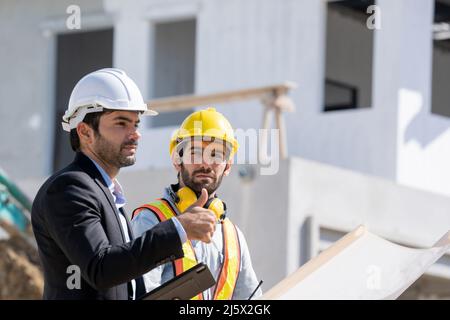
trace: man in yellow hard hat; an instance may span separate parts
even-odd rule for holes
[[[181,215],[195,201],[215,214],[217,221],[216,230],[212,236],[211,243],[203,243],[195,240],[185,242],[183,246],[184,257],[158,267],[144,275],[144,281],[147,292],[154,289],[179,274],[201,262],[207,264],[216,280],[216,285],[200,294],[195,299],[215,300],[248,299],[258,286],[257,278],[253,269],[249,252],[244,235],[230,220],[227,216],[225,203],[217,197],[216,191],[220,186],[222,179],[230,173],[233,157],[239,147],[234,135],[233,129],[227,119],[213,108],[208,109],[195,112],[187,117],[171,139],[169,149],[173,164],[178,173],[178,183],[168,186],[162,198],[144,205],[136,209],[133,214],[132,226],[137,235],[141,234],[172,217]],[[262,293],[259,288],[252,297],[259,297]]]

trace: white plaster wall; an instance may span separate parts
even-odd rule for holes
[[[450,171],[449,167],[450,159],[450,119],[442,116],[431,114],[426,106],[423,98],[418,91],[404,89],[399,92],[399,126],[398,141],[399,147],[397,163],[398,167],[397,176],[397,181],[402,184],[450,196]]]
[[[380,94],[379,99],[373,99],[373,109],[326,114],[321,113],[323,98],[325,35],[325,3],[321,1],[285,1],[282,7],[278,1],[248,1],[237,9],[235,1],[220,2],[216,1],[206,2],[199,17],[197,90],[199,93],[274,83],[288,79],[297,82],[299,87],[290,94],[298,107],[295,113],[285,115],[288,128],[288,147],[291,155],[296,155],[364,172],[391,178],[395,178],[395,108],[389,109],[383,96],[389,88],[386,82],[391,75],[380,73],[374,79],[374,91]],[[261,127],[261,107],[256,103],[237,103],[231,106],[220,108],[237,128]],[[388,67],[390,53],[387,47],[391,45],[392,39],[376,40],[379,66]],[[395,21],[391,20],[391,25],[395,28]],[[389,36],[386,32],[380,36]],[[383,125],[383,130],[379,130],[380,125]]]
[[[415,4],[416,10],[403,19],[409,21],[410,28],[405,31],[403,44],[404,50],[408,50],[410,60],[402,61],[402,67],[401,74],[403,78],[402,87],[398,93],[397,148],[397,174],[396,179],[399,183],[442,194],[450,195],[450,151],[450,118],[431,114],[431,90],[433,46],[430,31],[433,15],[433,1],[419,1]]]
[[[427,247],[431,246],[450,229],[450,217],[448,213],[450,198],[407,187],[400,186],[385,179],[364,175],[294,157],[290,162],[289,175],[290,179],[289,188],[289,204],[287,254],[287,268],[290,273],[298,268],[303,248],[299,239],[304,239],[301,235],[301,228],[307,217],[312,217],[316,228],[325,228],[345,233],[364,223],[372,232],[387,239],[407,246],[422,247]],[[434,266],[429,270],[430,274],[438,274],[442,277],[450,278],[450,265],[446,262]],[[318,230],[312,233],[317,238],[311,239],[311,243],[319,241]]]
[[[115,18],[114,61],[115,67],[123,68],[132,79],[137,83],[145,99],[150,100],[153,86],[151,74],[154,70],[153,62],[154,25],[157,23],[183,20],[197,17],[201,11],[201,0],[136,0],[130,1],[104,0],[106,11]],[[148,168],[169,168],[171,164],[168,154],[168,142],[175,127],[164,127],[150,129],[144,117],[140,130],[142,135],[136,165],[125,170],[129,171]]]
[[[114,66],[123,68],[138,84],[147,99],[150,93],[152,67],[151,63],[152,25],[157,22],[197,18],[196,93],[204,93],[258,86],[290,80],[297,82],[299,87],[290,94],[298,107],[295,113],[286,115],[288,149],[291,154],[361,172],[375,175],[448,195],[450,170],[448,166],[449,118],[430,115],[431,57],[431,38],[430,34],[433,0],[379,0],[382,28],[374,33],[372,108],[322,114],[325,53],[325,33],[326,5],[324,1],[295,0],[229,0],[139,0],[127,1],[107,0],[79,4],[85,16],[98,14],[109,17],[114,25]],[[13,178],[43,176],[50,173],[53,127],[47,115],[53,111],[54,64],[52,35],[47,38],[42,35],[43,30],[64,30],[67,2],[41,1],[37,2],[5,1],[1,4],[0,39],[5,45],[0,48],[0,63],[5,75],[0,87],[1,102],[1,134],[5,137],[0,153],[1,164]],[[144,123],[142,131],[143,136],[136,169],[170,167],[167,146],[173,127],[148,130]],[[236,128],[260,128],[262,121],[262,108],[259,102],[253,101],[218,107],[231,121]],[[423,108],[419,111],[404,110],[399,105],[399,92],[403,89],[419,92],[423,100]],[[21,40],[11,37],[8,31],[14,28]]]
[[[53,34],[54,28],[66,33],[65,21],[68,16],[65,9],[74,2],[68,0],[60,1],[43,0],[35,1],[15,1],[5,0],[0,3],[0,68],[2,75],[0,82],[0,135],[2,139],[0,150],[0,165],[13,178],[40,177],[50,173],[53,155],[54,111],[54,79],[56,63],[54,49],[55,43]],[[84,18],[88,19],[90,14],[97,14],[102,12],[101,1],[89,1],[83,0],[76,3],[81,7],[82,21],[82,30],[88,26],[83,24]]]

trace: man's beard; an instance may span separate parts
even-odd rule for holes
[[[129,140],[123,142],[117,150],[117,147],[104,138],[100,133],[96,133],[96,137],[97,139],[95,147],[95,151],[100,158],[104,161],[112,165],[117,168],[127,167],[133,165],[136,161],[135,155],[126,156],[121,153],[124,148],[131,145],[138,145],[137,141]]]
[[[213,181],[211,183],[195,182],[194,180],[194,176],[199,173],[210,174],[212,175],[212,170],[210,169],[203,168],[193,171],[192,175],[189,175],[189,173],[181,163],[181,174],[182,180],[186,186],[193,190],[196,194],[198,198],[201,194],[202,187],[208,191],[208,195],[210,195],[218,189],[221,184],[223,178],[223,174],[218,177],[212,177]]]

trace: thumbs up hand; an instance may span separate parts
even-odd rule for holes
[[[193,240],[198,240],[202,241],[206,243],[210,243],[216,226],[216,219],[214,213],[210,210],[203,208],[208,200],[208,194],[207,190],[203,188],[200,196],[194,204],[193,204],[187,209],[179,216],[177,218],[183,227],[187,235],[188,239]]]

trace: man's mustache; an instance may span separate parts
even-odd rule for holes
[[[132,146],[136,146],[137,148],[138,144],[138,141],[130,141],[132,140],[125,142],[121,145],[121,148],[131,147]]]
[[[213,172],[211,168],[205,169],[207,168],[203,168],[193,171],[193,175],[200,173],[207,174],[209,174]]]

